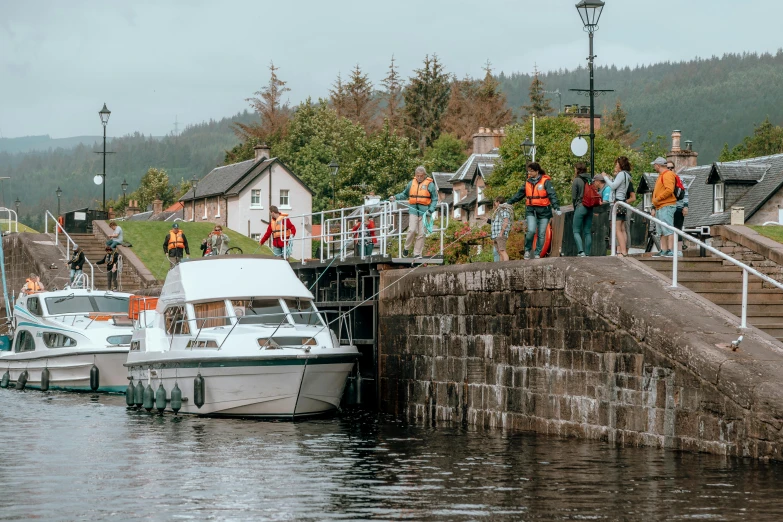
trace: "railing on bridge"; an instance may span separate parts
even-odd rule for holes
[[[0,219],[0,225],[7,223],[9,228],[10,233],[12,226],[14,232],[18,233],[18,217],[16,211],[5,207],[0,207],[0,216],[5,216],[7,213],[7,219]]]
[[[288,217],[295,227],[303,232],[290,240],[284,237],[284,253],[289,247],[293,250],[290,255],[296,257],[298,253],[302,262],[311,257],[311,252],[305,251],[309,241],[320,241],[320,262],[336,258],[343,260],[350,255],[346,253],[354,243],[364,244],[368,241],[372,243],[371,231],[375,233],[377,244],[373,243],[373,255],[389,256],[389,246],[396,241],[398,254],[402,253],[404,240],[403,236],[407,235],[407,227],[403,227],[403,216],[408,213],[408,206],[406,202],[381,200],[363,205]],[[449,223],[448,203],[439,203],[433,216],[432,234],[439,234],[439,254],[443,256],[444,236]],[[320,234],[307,233],[307,229],[315,218],[319,218],[321,225]],[[358,256],[363,260],[369,257],[361,247]],[[370,230],[360,223],[369,223],[371,219],[374,225]]]
[[[50,235],[49,228],[49,221],[51,220],[54,226],[54,243],[60,247],[60,233],[65,239],[65,255],[67,260],[72,250],[77,244],[62,227],[54,216],[47,210],[45,212],[45,234]],[[85,263],[89,265],[90,271],[90,276],[88,277],[83,273],[78,275],[72,284],[73,287],[86,288],[94,289],[94,267],[85,254]]]
[[[696,244],[710,253],[741,268],[743,273],[742,288],[741,322],[740,328],[747,328],[748,290],[748,274],[751,274],[772,285],[779,289],[783,290],[783,284],[711,246],[688,234],[679,230],[648,214],[626,203],[617,201],[613,204],[611,214],[612,233],[611,238],[611,255],[616,256],[616,216],[618,208],[622,207],[653,222],[669,229],[678,236]],[[672,272],[672,287],[678,287],[678,241],[673,241]]]

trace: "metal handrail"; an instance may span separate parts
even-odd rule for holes
[[[77,245],[77,244],[60,225],[56,218],[47,210],[45,212],[45,234],[50,235],[48,228],[48,223],[50,216],[55,225],[55,238],[54,240],[55,244],[59,246],[59,233],[62,232],[66,239],[65,251],[66,259],[72,250],[71,245]],[[88,282],[91,284],[90,289],[94,291],[94,266],[88,259],[86,255],[84,256],[85,262],[90,266],[90,276]]]
[[[7,221],[9,225],[9,232],[12,224],[14,225],[14,231],[18,234],[18,216],[15,210],[5,207],[0,207],[0,213],[8,213],[8,219]],[[13,216],[13,221],[11,220]]]
[[[616,257],[616,216],[618,208],[622,207],[651,221],[670,229],[673,233],[698,245],[718,257],[743,269],[741,320],[740,328],[747,328],[748,274],[751,274],[772,285],[779,289],[783,290],[783,284],[758,271],[751,267],[692,236],[679,230],[668,224],[624,202],[617,201],[612,205],[611,216],[612,229],[611,246],[611,255]],[[677,247],[678,241],[674,241],[672,263],[673,261],[672,288],[678,287],[677,277],[678,273],[678,256]]]

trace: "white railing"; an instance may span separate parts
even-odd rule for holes
[[[321,245],[320,262],[337,257],[342,261],[348,256],[347,251],[354,241],[364,244],[373,240],[367,227],[360,225],[356,231],[352,230],[357,223],[374,222],[373,231],[377,240],[378,255],[388,257],[388,247],[396,239],[398,246],[398,254],[402,254],[403,236],[408,233],[401,228],[403,213],[408,213],[408,205],[404,202],[383,200],[378,202],[357,206],[287,217],[301,233],[290,239],[283,237],[285,253],[290,243],[292,248],[292,256],[296,256],[298,241],[301,261],[311,257],[311,253],[306,251],[308,241],[319,240]],[[444,238],[449,222],[449,213],[448,204],[444,202],[437,205],[438,219],[433,220],[433,234],[438,233],[440,242],[439,253],[443,255]],[[306,228],[317,217],[321,222],[321,234],[315,235],[306,233]],[[363,260],[367,257],[364,248],[359,248],[359,257]]]
[[[680,237],[698,245],[714,255],[743,269],[741,316],[740,328],[747,328],[748,288],[748,275],[751,274],[772,285],[779,289],[783,290],[783,284],[709,245],[688,234],[683,232],[644,212],[626,203],[617,201],[613,204],[611,212],[612,235],[611,240],[611,255],[616,256],[616,216],[618,208],[622,207],[651,221],[667,228]],[[673,241],[672,270],[672,287],[678,287],[678,241]]]
[[[7,214],[8,216],[7,220],[1,220],[0,223],[8,223],[10,233],[12,224],[14,228],[14,232],[18,233],[18,218],[17,214],[14,210],[4,207],[0,207],[0,215],[3,215]]]
[[[65,246],[66,261],[73,249],[77,244],[64,230],[60,225],[55,217],[47,210],[45,212],[45,233],[49,236],[49,221],[51,217],[55,229],[54,238],[54,242],[57,246],[61,246],[59,242],[61,233],[64,236],[66,241]],[[88,284],[82,287],[84,288],[90,287],[89,288],[94,291],[94,267],[85,254],[84,260],[90,266],[90,275],[86,282]]]

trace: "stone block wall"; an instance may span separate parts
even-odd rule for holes
[[[726,254],[744,263],[762,273],[779,282],[783,282],[783,245],[765,237],[745,226],[717,226],[712,229],[711,245]],[[771,283],[762,282],[762,288],[775,288]],[[733,264],[729,262],[724,260],[723,265],[729,266]]]
[[[220,197],[210,197],[196,200],[195,207],[195,212],[196,222],[208,222],[218,224],[227,228],[227,199]],[[193,217],[193,201],[185,202],[185,212],[186,220],[191,220]],[[206,219],[204,216],[205,204],[207,212]],[[215,217],[218,213],[219,208],[220,217]]]
[[[783,394],[778,383],[783,376],[783,349],[771,346],[761,332],[747,332],[741,350],[733,353],[727,344],[737,337],[737,330],[717,307],[680,288],[675,292],[661,279],[629,260],[560,258],[551,260],[466,265],[382,273],[379,325],[380,409],[423,423],[451,422],[601,440],[616,443],[780,459],[783,442]]]

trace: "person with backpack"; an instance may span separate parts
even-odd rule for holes
[[[577,162],[574,167],[575,173],[571,189],[572,200],[574,211],[572,230],[577,248],[579,257],[584,257],[589,255],[592,245],[592,232],[593,208],[601,205],[601,198],[593,186],[586,166],[584,162]]]
[[[527,166],[527,179],[524,186],[520,188],[516,194],[509,199],[508,204],[511,205],[524,197],[526,201],[526,220],[527,230],[526,234],[524,259],[539,258],[544,246],[547,226],[552,216],[552,208],[557,215],[562,215],[555,190],[551,179],[537,162],[529,162]],[[536,251],[532,255],[533,241],[537,234]]]
[[[685,187],[683,197],[677,200],[673,223],[675,228],[682,231],[685,218],[688,213],[689,200],[688,189]],[[687,244],[682,240],[682,246],[678,250],[678,256],[683,256],[682,252],[687,248]],[[668,169],[676,173],[675,166],[670,160],[667,165]],[[680,241],[679,237],[677,241]]]
[[[673,224],[678,196],[675,192],[679,192],[678,179],[675,173],[668,169],[666,158],[658,157],[651,164],[659,175],[654,186],[652,201],[653,207],[652,215],[669,226],[656,225],[660,236],[661,248],[653,257],[672,257],[674,242]],[[679,199],[684,195],[684,189],[681,190],[682,195]]]
[[[627,156],[619,156],[614,163],[614,171],[615,175],[614,179],[607,182],[611,191],[610,200],[612,203],[616,201],[627,202],[629,193],[632,186],[632,180],[630,172],[632,167]],[[618,256],[623,257],[628,255],[627,242],[627,237],[625,223],[627,219],[627,208],[619,207],[616,213],[616,219],[618,222],[616,226],[616,251]]]

